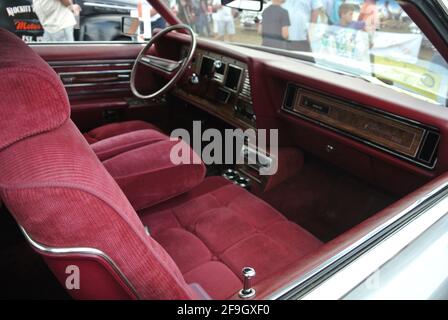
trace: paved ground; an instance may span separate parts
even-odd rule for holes
[[[236,33],[233,40],[235,42],[242,43],[246,44],[261,45],[261,37],[257,32],[255,29],[251,30],[244,28],[240,25],[239,19],[235,19],[235,25]]]
[[[258,33],[256,29],[250,30],[241,26],[239,21],[237,20],[235,25],[236,33],[234,40],[236,42],[244,43],[246,44],[261,45],[261,37]]]

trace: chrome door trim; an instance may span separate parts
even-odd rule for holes
[[[85,87],[103,87],[113,85],[119,85],[128,84],[130,83],[129,79],[128,81],[120,81],[102,82],[98,82],[80,83],[72,84],[68,83],[64,83],[64,87],[66,88]],[[123,89],[119,91],[129,91],[129,88],[123,88]],[[115,89],[118,90],[120,89]]]
[[[58,74],[66,88],[75,87],[80,87],[102,85],[120,84],[124,84],[129,83],[131,70],[127,69],[123,69],[121,70],[110,70],[88,71],[60,72]],[[82,79],[82,76],[89,76],[89,75],[93,76],[100,75],[110,75],[116,77],[116,78],[112,80],[108,79],[104,82],[100,76],[97,80],[91,79]],[[78,76],[81,76],[81,79],[78,79]]]
[[[299,299],[314,289],[316,285],[311,284],[315,281],[324,281],[344,267],[355,259],[366,250],[365,246],[370,246],[383,240],[384,235],[387,231],[397,229],[397,224],[401,224],[402,220],[411,221],[425,212],[428,208],[441,201],[440,196],[447,196],[448,192],[448,183],[447,181],[429,192],[387,221],[365,235],[355,242],[343,249],[338,253],[308,272],[289,283],[268,296],[267,299]],[[337,270],[329,270],[330,274],[325,276],[325,279],[319,279],[321,272],[332,267]],[[291,291],[300,286],[304,287],[299,289],[295,293]],[[371,241],[374,243],[369,243]]]
[[[73,60],[53,61],[49,61],[48,64],[52,67],[97,67],[118,66],[128,66],[132,67],[134,61],[133,59],[111,60],[104,59],[105,60]]]
[[[90,71],[80,71],[62,72],[58,72],[59,76],[63,76],[82,75],[88,75],[107,74],[130,74],[131,70],[132,69],[120,69],[116,70],[102,70],[94,71],[96,70]]]
[[[97,256],[105,260],[113,270],[117,273],[120,278],[128,287],[138,300],[140,297],[132,284],[123,273],[118,266],[109,256],[99,249],[87,247],[79,247],[59,248],[46,246],[35,241],[31,237],[23,227],[20,224],[19,227],[26,239],[30,244],[33,247],[38,251],[55,255],[70,254],[77,254],[92,255]]]

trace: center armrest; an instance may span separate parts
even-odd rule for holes
[[[205,167],[201,160],[187,144],[180,140],[170,141],[167,136],[166,139],[154,142],[119,154],[104,161],[102,163],[121,188],[135,209],[139,210],[150,207],[166,200],[187,192],[202,182],[205,176]],[[174,164],[170,157],[171,149],[178,143],[183,144],[181,150],[189,150],[191,155],[190,159],[196,159],[187,164]]]

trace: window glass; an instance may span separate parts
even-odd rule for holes
[[[447,106],[448,74],[447,63],[395,0],[265,0],[262,12],[238,11],[221,5],[221,0],[163,0],[183,23],[190,25],[199,36],[218,41],[227,41],[273,49],[280,54],[286,54],[310,61],[321,67],[356,76],[415,96],[435,104]],[[0,26],[13,32],[27,42],[46,41],[141,41],[151,36],[152,30],[166,26],[165,20],[144,0],[0,0]],[[121,34],[121,20],[123,16],[139,17],[142,22],[141,35],[131,37]]]
[[[448,85],[447,63],[395,0],[265,0],[262,12],[238,11],[221,5],[221,0],[178,0],[178,16],[185,23],[191,25],[200,36],[221,41],[228,41],[283,50],[289,54],[294,54],[299,58],[307,58],[319,66],[358,77],[399,90],[436,104],[446,105]]]
[[[153,28],[162,28],[166,26],[165,20],[150,6],[146,0],[0,0],[0,26],[16,34],[27,42],[61,42],[84,41],[141,41],[150,37]],[[121,32],[122,16],[139,17],[142,22],[141,36],[126,36]],[[172,1],[174,10],[175,0]]]
[[[442,5],[445,7],[445,10],[448,9],[448,0],[441,0]]]

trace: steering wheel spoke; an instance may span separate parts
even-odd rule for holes
[[[160,73],[161,72],[170,78],[173,76],[174,72],[178,70],[184,61],[184,59],[177,61],[169,59],[159,57],[151,55],[141,55],[139,62],[144,65],[148,67],[153,71]]]
[[[144,99],[153,99],[165,93],[177,83],[184,74],[188,66],[191,62],[196,48],[196,36],[191,28],[186,25],[174,25],[168,27],[161,31],[151,38],[144,48],[142,49],[134,63],[131,74],[131,79],[130,83],[133,94],[138,97]],[[161,38],[171,31],[182,29],[187,30],[191,38],[191,43],[187,55],[178,61],[148,54],[146,54],[151,47],[155,44],[157,40]],[[155,92],[145,95],[142,94],[137,90],[136,81],[137,66],[140,64],[147,66],[146,71],[155,73],[167,80],[167,83]]]

